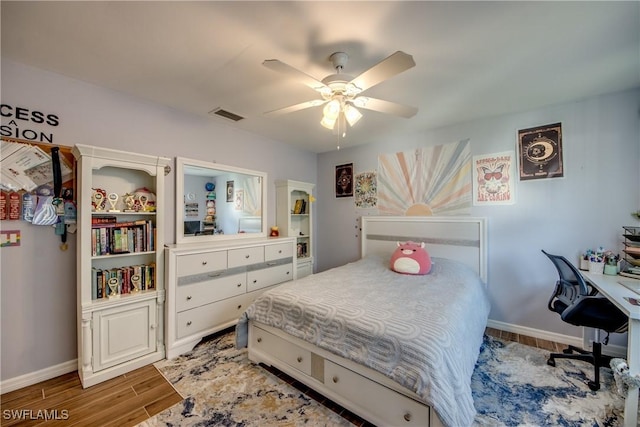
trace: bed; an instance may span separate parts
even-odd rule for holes
[[[251,361],[275,367],[376,425],[457,426],[471,425],[475,415],[470,385],[471,376],[478,356],[489,311],[487,291],[486,222],[485,218],[365,216],[361,223],[361,259],[333,269],[284,284],[261,295],[247,309],[239,320],[236,331],[237,347],[248,346],[248,356]],[[425,243],[433,263],[430,274],[424,276],[399,274],[389,270],[389,260],[398,242],[410,241]]]

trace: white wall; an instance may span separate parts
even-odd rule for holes
[[[319,230],[317,242],[318,270],[322,271],[359,257],[358,216],[363,212],[356,212],[352,198],[336,199],[334,195],[334,166],[353,161],[355,173],[377,169],[377,156],[382,153],[391,153],[470,139],[472,155],[487,154],[516,149],[517,130],[541,125],[562,122],[565,169],[565,178],[517,182],[517,203],[513,205],[473,207],[470,215],[487,217],[489,221],[489,284],[492,306],[490,320],[579,337],[582,330],[566,324],[547,310],[547,301],[553,290],[557,275],[552,265],[540,250],[561,254],[574,261],[581,250],[599,246],[621,250],[622,225],[640,225],[630,214],[640,208],[640,89],[537,110],[466,123],[413,135],[398,135],[391,141],[375,141],[368,145],[321,154],[318,158],[318,179],[317,226]],[[366,121],[375,119],[372,114],[364,117],[358,125],[366,126]]]
[[[59,115],[60,126],[53,128],[17,120],[19,127],[54,132],[54,143],[69,146],[80,143],[172,158],[178,156],[210,161],[266,172],[268,176],[267,225],[275,225],[275,179],[292,179],[308,182],[316,182],[317,155],[226,126],[218,119],[190,115],[76,80],[18,64],[3,58],[1,70],[2,103]],[[40,227],[19,221],[3,221],[0,225],[3,230],[19,229],[23,235],[20,247],[8,247],[0,249],[1,346],[0,377],[3,381],[61,364],[77,358],[76,344],[75,235],[70,236],[68,252],[59,251],[59,239],[50,227]],[[166,176],[167,218],[166,243],[175,243],[175,216],[174,193],[175,173]],[[2,124],[7,125],[10,119],[2,117]]]

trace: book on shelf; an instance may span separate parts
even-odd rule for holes
[[[120,295],[131,294],[134,290],[134,276],[136,279],[137,287],[139,291],[155,289],[156,277],[156,266],[154,262],[146,265],[136,265],[107,269],[92,268],[92,284],[91,295],[93,300],[107,298],[112,295],[110,287],[108,285],[109,279],[116,278],[118,285],[114,293]]]
[[[300,214],[302,211],[302,204],[303,200],[301,199],[297,199],[295,202],[293,212],[293,214]]]
[[[91,238],[92,246],[92,256],[152,251],[155,250],[155,228],[152,221],[134,221],[130,222],[102,224],[92,226],[92,234]]]

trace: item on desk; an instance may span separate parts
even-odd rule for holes
[[[601,262],[595,261],[590,261],[589,264],[589,271],[590,273],[599,274],[603,274],[604,266],[605,266],[604,262],[600,261]]]

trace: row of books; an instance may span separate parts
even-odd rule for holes
[[[115,295],[128,294],[135,292],[136,288],[139,291],[155,289],[156,275],[156,267],[155,262],[147,265],[138,265],[107,269],[92,268],[92,299],[100,299]]]
[[[306,212],[307,205],[307,201],[304,199],[297,199],[295,202],[293,210],[293,214],[305,214]]]
[[[155,228],[151,220],[138,220],[137,221],[121,222],[105,222],[92,224],[92,256],[96,256],[113,254],[151,251],[155,250]],[[103,220],[105,218],[93,218]]]

